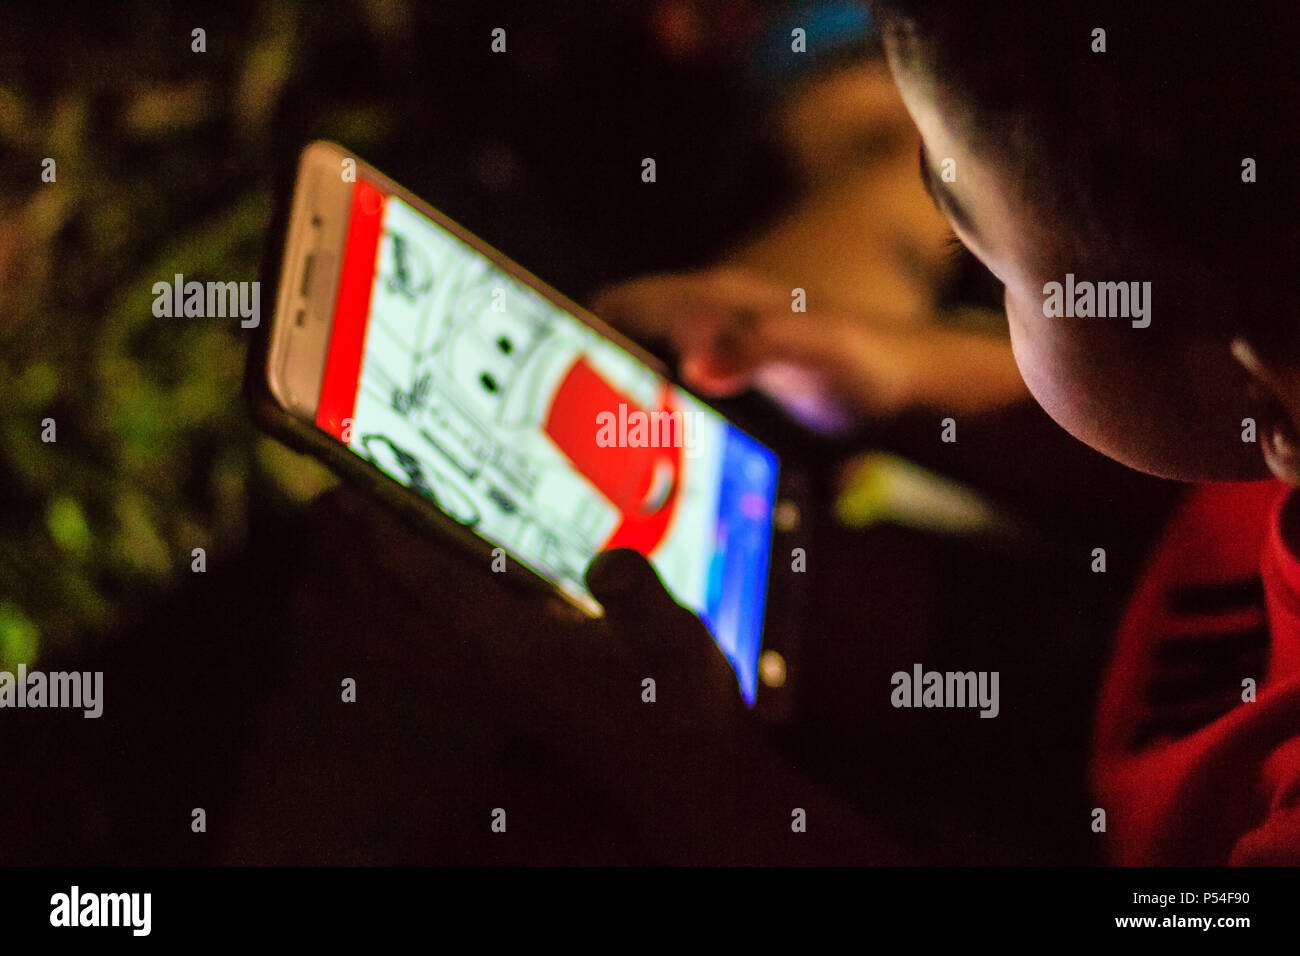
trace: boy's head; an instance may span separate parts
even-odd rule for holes
[[[961,240],[1003,281],[1014,350],[1026,382],[1045,409],[1077,437],[1125,463],[1158,474],[1187,478],[1249,478],[1263,475],[1261,448],[1276,474],[1300,484],[1300,450],[1286,440],[1300,431],[1300,266],[1294,171],[1297,116],[1294,2],[1262,2],[1240,12],[1223,4],[1015,0],[877,0],[890,67],[924,140],[923,173]],[[1249,373],[1231,344],[1241,337],[1263,361]],[[1243,440],[1246,417],[1257,422],[1258,443]]]

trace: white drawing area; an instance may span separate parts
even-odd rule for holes
[[[715,545],[718,493],[726,424],[720,417],[391,195],[386,202],[350,446],[394,477],[432,499],[450,516],[524,561],[580,601],[591,602],[581,578],[593,555],[606,546],[633,546],[649,555],[677,600],[702,609]],[[617,411],[620,402],[631,408],[691,412],[694,448],[688,457],[681,447],[613,448],[597,446],[597,415],[604,410]]]

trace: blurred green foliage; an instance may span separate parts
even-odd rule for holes
[[[0,667],[9,667],[111,626],[124,600],[190,574],[191,549],[203,546],[211,557],[240,548],[246,536],[250,493],[304,500],[333,481],[322,469],[254,433],[239,393],[248,335],[236,319],[154,318],[152,284],[181,272],[187,279],[256,280],[271,212],[270,177],[283,163],[265,132],[297,70],[305,9],[291,1],[246,4],[198,17],[140,2],[83,6],[64,29],[51,29],[39,12],[11,18],[0,44],[0,307],[0,499]],[[390,125],[375,104],[324,104],[345,114],[347,129],[364,142]],[[200,23],[206,28],[206,53],[193,52],[191,30]],[[55,182],[40,178],[46,156],[55,160]],[[54,442],[41,441],[46,418],[55,422]]]

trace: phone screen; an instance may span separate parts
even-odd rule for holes
[[[353,192],[316,424],[392,477],[427,498],[449,516],[547,579],[581,605],[599,609],[582,581],[586,567],[599,550],[632,547],[650,558],[674,598],[699,614],[736,670],[745,700],[754,703],[778,474],[778,460],[771,450],[398,197],[359,176]]]

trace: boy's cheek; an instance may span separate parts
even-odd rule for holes
[[[1042,315],[1042,297],[1033,290],[1007,288],[1005,303],[1013,352],[1022,376],[1034,400],[1067,432],[1096,450],[1140,470],[1159,471],[1162,463],[1148,459],[1154,448],[1140,433],[1144,425],[1150,426],[1151,403],[1143,400],[1132,361],[1116,350],[1120,343],[1095,337],[1101,330],[1088,328],[1085,320],[1066,320]]]
[[[1056,419],[1055,407],[1068,401],[1067,375],[1068,366],[1053,357],[1054,331],[1045,328],[1044,323],[1049,321],[1042,316],[1036,299],[1026,296],[1023,291],[1007,286],[1004,297],[1004,306],[1007,316],[1013,353],[1022,377],[1034,398]]]
[[[1009,298],[1007,304],[1013,347],[1020,371],[1033,398],[1062,428],[1093,449],[1132,468],[1162,477],[1191,481],[1253,480],[1268,476],[1261,450],[1262,428],[1245,420],[1251,411],[1210,356],[1194,355],[1181,361],[1168,352],[1127,337],[1143,335],[1145,330],[1089,331],[1084,320],[1060,320],[1028,315]]]

